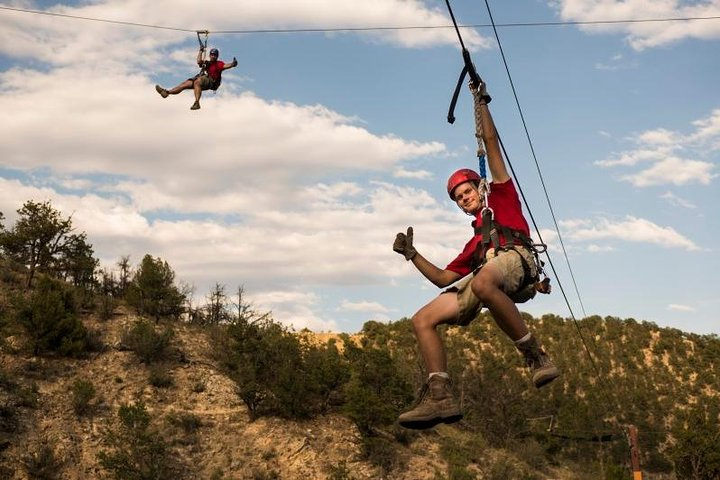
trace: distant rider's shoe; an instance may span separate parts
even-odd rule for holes
[[[421,391],[418,404],[411,410],[400,415],[398,421],[401,426],[411,429],[425,429],[433,427],[438,424],[443,423],[450,424],[458,421],[462,419],[462,413],[452,394],[450,387],[450,380],[441,376],[433,375],[426,383]]]
[[[189,108],[192,110],[196,110],[201,108],[200,105],[199,101],[197,101]]]
[[[169,94],[167,90],[163,88],[159,85],[156,85],[155,88],[158,93],[164,98],[166,98]]]
[[[560,371],[553,363],[534,337],[532,335],[529,340],[515,345],[523,355],[532,375],[533,382],[536,388],[540,388],[549,383],[560,376]]]

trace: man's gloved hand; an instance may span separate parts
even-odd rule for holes
[[[233,57],[233,59],[231,63],[232,67],[236,67],[238,64],[237,59],[236,61],[236,57]]]
[[[205,47],[203,46],[202,45],[199,49],[200,52],[204,52],[205,51]]]
[[[546,277],[542,281],[538,282],[535,283],[535,288],[539,293],[546,294],[550,294],[551,290],[550,279]]]
[[[416,249],[413,246],[413,227],[411,226],[407,228],[407,233],[398,233],[395,240],[393,244],[393,249],[394,251],[403,255],[407,261],[411,260],[417,253]]]

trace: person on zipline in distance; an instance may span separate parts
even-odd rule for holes
[[[205,48],[201,46],[197,58],[197,62],[202,71],[199,74],[186,80],[170,90],[165,89],[159,85],[154,86],[156,90],[164,99],[169,95],[175,95],[185,90],[194,89],[195,101],[190,109],[195,110],[200,109],[200,99],[203,91],[208,90],[217,90],[221,84],[223,71],[237,66],[238,61],[234,57],[232,62],[227,64],[222,61],[218,60],[219,52],[217,48],[212,48],[209,53],[210,60],[203,60],[203,55]]]
[[[480,88],[479,108],[482,125],[482,138],[486,148],[488,165],[492,178],[487,198],[488,206],[494,213],[494,224],[499,235],[498,246],[492,243],[483,245],[481,225],[485,199],[479,190],[481,175],[469,169],[458,170],[448,180],[447,191],[451,199],[467,214],[474,217],[475,234],[456,258],[442,270],[420,254],[413,245],[413,228],[408,226],[407,233],[397,233],[392,250],[401,254],[417,268],[421,274],[438,287],[446,287],[463,278],[458,284],[449,288],[420,309],[412,318],[414,333],[428,376],[415,408],[399,415],[398,421],[403,427],[415,429],[430,428],[440,423],[453,423],[462,419],[462,412],[452,393],[445,349],[441,338],[436,328],[442,324],[466,326],[480,315],[482,308],[488,308],[496,323],[522,354],[531,372],[534,385],[539,389],[561,375],[535,337],[531,334],[516,305],[534,297],[537,291],[549,293],[548,281],[538,282],[539,270],[529,237],[529,227],[523,215],[519,196],[505,165],[495,127],[487,103],[490,99],[484,84],[470,86],[474,89]]]

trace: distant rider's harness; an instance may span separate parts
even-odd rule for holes
[[[199,44],[202,52],[201,61],[200,71],[194,78],[198,78],[202,76],[206,76],[210,79],[211,83],[210,91],[216,92],[219,87],[221,83],[221,77],[216,80],[209,76],[207,70],[207,63],[205,55],[206,55],[209,32],[208,30],[200,30],[196,31]]]

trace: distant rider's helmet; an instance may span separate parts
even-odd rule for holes
[[[210,56],[219,56],[219,50],[216,48],[212,48],[209,53]]]

